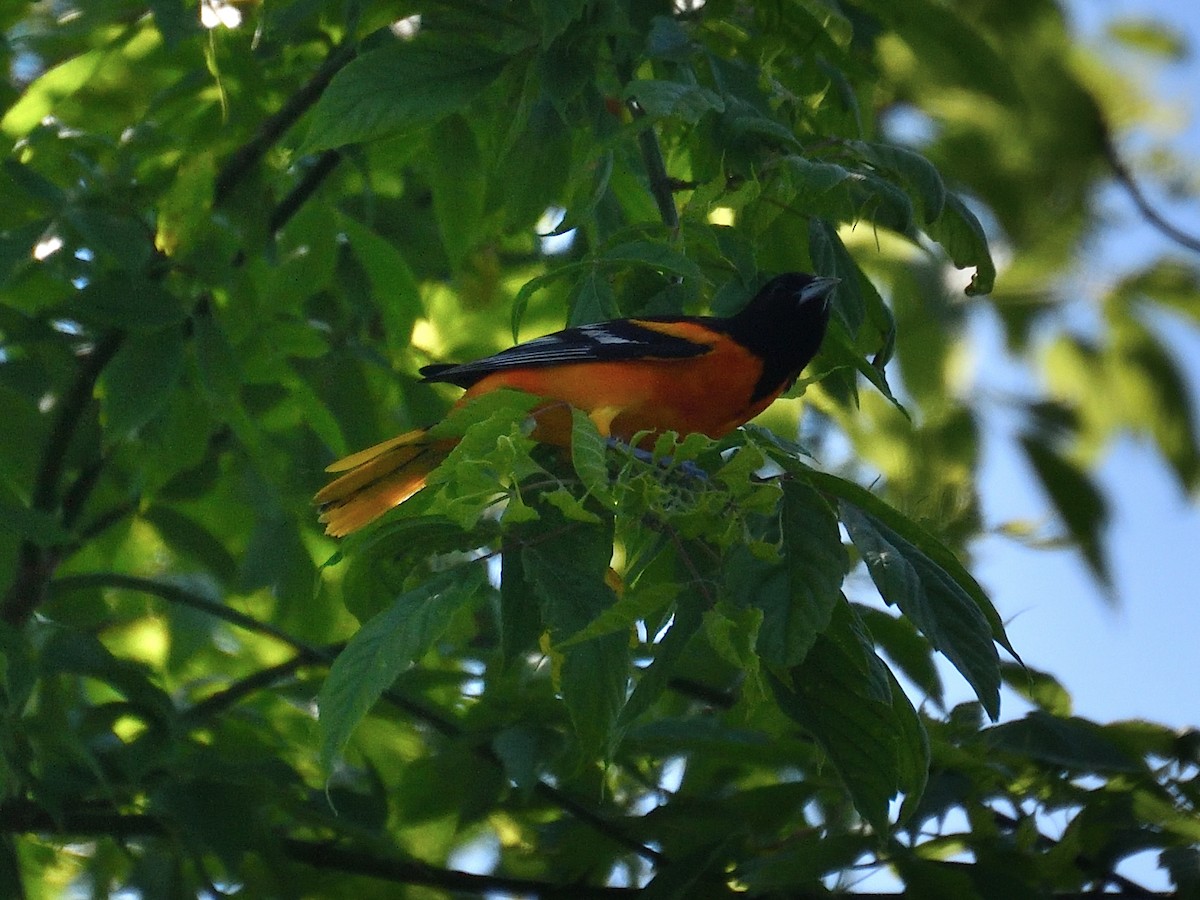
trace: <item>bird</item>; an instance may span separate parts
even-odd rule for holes
[[[464,364],[438,363],[420,368],[424,381],[447,383],[466,389],[458,404],[499,389],[517,389],[537,396],[532,437],[545,444],[570,445],[571,407],[587,413],[603,437],[630,445],[636,439],[644,448],[665,431],[720,438],[760,413],[793,384],[818,351],[827,329],[837,278],[793,272],[770,278],[742,309],[729,317],[666,315],[624,318],[572,327],[516,345],[491,356]],[[423,489],[428,476],[456,445],[455,439],[430,437],[427,429],[415,429],[334,462],[325,470],[336,475],[314,498],[327,534],[339,538],[362,528]]]

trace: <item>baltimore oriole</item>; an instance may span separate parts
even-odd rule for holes
[[[420,370],[426,381],[451,383],[467,389],[461,402],[500,388],[519,389],[546,400],[534,409],[534,438],[547,444],[570,445],[570,406],[588,413],[602,435],[628,443],[640,432],[649,432],[646,444],[660,432],[701,433],[718,439],[761,412],[793,383],[818,350],[827,327],[831,294],[838,280],[794,272],[771,279],[738,314],[725,318],[702,316],[647,316],[568,328],[471,363],[427,365]],[[417,429],[330,464],[326,471],[342,473],[315,496],[327,534],[342,536],[359,529],[421,490],[428,476],[454,446],[454,440],[428,438],[426,429]]]

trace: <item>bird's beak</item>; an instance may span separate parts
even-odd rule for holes
[[[814,276],[800,292],[800,303],[819,300],[826,306],[830,303],[834,290],[841,280],[835,277]]]

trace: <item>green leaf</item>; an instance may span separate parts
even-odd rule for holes
[[[182,323],[188,314],[179,298],[153,280],[123,272],[119,272],[95,280],[76,293],[67,307],[67,314],[89,324],[120,328],[132,331],[151,332]]]
[[[578,281],[572,298],[568,324],[574,326],[607,321],[618,317],[619,311],[614,293],[608,276],[600,271],[594,270]]]
[[[170,187],[161,194],[157,206],[155,245],[166,256],[187,258],[188,254],[195,250],[211,224],[210,218],[215,172],[215,163],[211,152],[187,155],[179,166]]]
[[[115,51],[111,45],[98,47],[68,59],[43,72],[34,82],[27,87],[18,101],[9,106],[0,123],[0,129],[8,138],[15,139],[26,134],[51,114],[62,100],[75,94],[91,80]]]
[[[542,46],[547,47],[557,38],[575,21],[583,15],[589,4],[589,0],[532,0],[531,4],[541,24],[542,36]]]
[[[1034,435],[1022,435],[1020,442],[1045,492],[1073,542],[1079,549],[1093,574],[1103,585],[1111,587],[1111,577],[1103,544],[1103,533],[1108,523],[1109,515],[1106,501],[1094,482],[1081,468],[1058,453],[1049,443]]]
[[[835,227],[824,219],[815,216],[809,223],[809,249],[815,273],[840,279],[834,298],[833,311],[845,326],[847,333],[856,337],[866,315],[865,303],[860,286],[861,272],[842,242]]]
[[[193,339],[201,387],[210,399],[218,405],[228,404],[238,394],[241,384],[241,365],[228,338],[211,311],[204,311],[193,318]]]
[[[798,155],[789,155],[785,160],[788,170],[792,174],[797,194],[807,200],[811,200],[842,186],[853,177],[851,171],[838,164],[812,160]]]
[[[520,325],[532,296],[547,285],[557,279],[573,274],[590,267],[585,263],[572,263],[559,266],[542,275],[532,278],[523,284],[514,298],[511,316],[511,329],[514,342],[519,340]]]
[[[374,296],[387,301],[374,304],[372,309],[378,313],[387,333],[389,345],[397,349],[406,348],[411,340],[413,325],[424,312],[417,280],[405,257],[394,244],[349,215],[340,215],[338,219],[339,229],[346,234],[350,247],[366,274]]]
[[[383,692],[393,683],[398,675],[428,651],[449,625],[451,617],[474,596],[486,579],[483,566],[469,565],[440,573],[419,586],[398,596],[388,609],[371,619],[353,636],[334,662],[318,696],[322,737],[320,761],[324,770],[329,771],[356,727]]]
[[[598,259],[603,262],[644,267],[661,272],[678,275],[690,279],[700,279],[701,273],[697,264],[686,256],[662,244],[643,241],[637,241],[620,244],[605,250]]]
[[[0,528],[42,547],[52,546],[69,543],[72,538],[71,532],[62,526],[55,516],[4,497],[0,502]],[[5,487],[4,494],[9,493]]]
[[[518,550],[505,549],[501,557],[500,610],[500,642],[502,658],[506,669],[518,664],[523,657],[537,646],[538,639],[544,630],[537,594],[528,578]]]
[[[481,228],[484,206],[485,183],[483,163],[474,132],[462,115],[449,115],[433,126],[429,139],[433,152],[430,160],[429,177],[433,195],[433,210],[447,256],[454,267],[459,267],[476,242]]]
[[[764,653],[768,657],[801,661],[830,620],[834,608],[839,601],[842,582],[848,566],[848,557],[842,543],[837,518],[832,508],[815,489],[796,481],[786,481],[782,509],[783,553],[790,597],[786,610],[781,610],[787,625],[782,629],[767,616],[768,633],[776,630],[779,636],[787,635],[787,649],[780,655]]]
[[[525,532],[526,543],[521,554],[525,574],[541,601],[543,618],[554,642],[581,631],[612,606],[616,598],[605,578],[613,548],[611,526],[593,526],[560,520],[547,514],[537,530]],[[561,692],[581,748],[586,757],[607,756],[616,741],[616,721],[625,702],[629,670],[628,635],[613,632],[565,649],[560,672]]]
[[[920,207],[923,213],[922,219],[927,224],[940,217],[945,206],[947,193],[944,183],[936,167],[922,155],[906,148],[890,144],[859,141],[848,141],[847,145],[873,166],[895,176],[908,187],[920,202]]]
[[[615,502],[610,485],[607,463],[607,442],[600,434],[595,424],[587,414],[580,410],[572,408],[571,458],[574,469],[589,494],[610,509]]]
[[[911,620],[903,616],[893,615],[881,609],[854,603],[855,608],[877,645],[902,673],[906,676],[938,706],[943,704],[943,687],[930,642],[918,630]],[[1010,664],[1015,671],[1021,669],[1014,664]]]
[[[988,621],[970,596],[938,565],[918,548],[883,523],[849,502],[841,502],[841,518],[852,540],[859,549],[875,584],[884,600],[899,607],[966,678],[993,719],[998,716],[1000,679],[999,660]]]
[[[856,808],[880,835],[889,831],[888,811],[890,802],[900,792],[912,797],[921,794],[928,772],[929,749],[924,730],[903,689],[871,649],[869,636],[848,603],[840,601],[835,607],[830,627],[820,635],[802,664],[790,670],[787,683],[772,674],[771,681],[779,708],[809,731],[825,751],[847,787]]]
[[[204,566],[217,580],[226,584],[232,583],[237,575],[238,562],[217,536],[199,522],[171,507],[155,504],[144,511],[141,516],[154,527],[163,541],[174,550],[182,553]]]
[[[1108,317],[1114,338],[1113,353],[1107,359],[1111,379],[1124,412],[1133,426],[1151,435],[1173,470],[1183,489],[1188,490],[1200,482],[1200,448],[1197,444],[1197,433],[1193,399],[1179,366],[1152,331],[1128,314],[1129,307],[1114,299],[1108,302]]]
[[[1009,663],[1002,665],[1002,674],[1006,683],[1016,692],[1038,706],[1042,710],[1054,716],[1070,717],[1072,709],[1071,696],[1064,686],[1052,674],[1022,666]]]
[[[724,112],[725,103],[718,94],[702,86],[671,81],[645,79],[630,82],[626,85],[624,95],[626,99],[632,98],[653,118],[676,117],[689,124],[696,124],[707,112]]]
[[[993,640],[1015,657],[1019,658],[1006,633],[1001,618],[983,589],[946,545],[919,524],[893,508],[869,491],[851,481],[809,468],[798,461],[782,454],[773,454],[774,458],[782,465],[798,473],[817,488],[852,504],[886,526],[924,554],[958,585],[971,599],[990,625]]]
[[[312,112],[312,121],[301,152],[311,153],[352,143],[368,141],[428,125],[465,106],[497,77],[508,58],[480,46],[457,41],[438,41],[423,37],[411,42],[398,42],[363,54],[338,71]]]
[[[990,747],[1066,768],[1076,773],[1137,773],[1146,770],[1142,762],[1126,753],[1120,745],[1107,737],[1104,727],[1090,721],[1075,717],[1057,717],[1036,709],[1020,720],[1004,723],[985,730],[982,734]]]
[[[744,860],[735,871],[736,880],[749,888],[749,896],[770,895],[773,891],[792,895],[799,886],[811,884],[821,877],[839,870],[849,869],[857,859],[872,851],[872,837],[864,834],[844,833],[840,834],[797,834],[788,840],[785,847],[778,849],[773,848]],[[814,894],[820,896],[813,883]]]
[[[184,347],[182,331],[177,327],[169,327],[153,333],[135,333],[127,336],[103,374],[105,427],[112,439],[119,441],[139,429],[164,408],[179,379],[183,367]]]
[[[655,645],[654,660],[642,672],[620,716],[621,724],[626,725],[648,710],[665,689],[689,643],[704,622],[702,605],[693,598],[685,598],[675,606],[675,613],[667,632]],[[644,616],[665,606],[664,600],[674,599],[679,592],[678,585],[658,585],[658,591],[648,588],[633,593]],[[618,606],[625,602],[622,598]]]
[[[833,322],[822,345],[822,355],[826,356],[839,368],[845,367],[856,371],[864,377],[907,418],[911,418],[906,409],[894,395],[886,378],[886,374],[882,366],[875,366],[862,355],[840,322]]]
[[[550,99],[544,98],[533,104],[526,121],[502,159],[496,177],[501,183],[506,221],[514,229],[524,229],[537,222],[551,205],[563,205],[572,162],[572,133]]]
[[[990,293],[994,285],[996,272],[983,227],[976,216],[956,194],[947,192],[944,211],[938,218],[927,224],[926,230],[930,237],[942,245],[956,268],[974,267],[975,271],[965,292],[971,296]]]

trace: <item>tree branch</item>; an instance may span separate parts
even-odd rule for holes
[[[296,651],[297,657],[277,666],[274,676],[281,677],[288,668],[311,664],[331,665],[340,649],[340,644],[317,647],[294,637],[278,628],[225,605],[210,600],[179,585],[118,573],[88,573],[61,577],[50,583],[50,590],[64,592],[102,587],[109,587],[137,591],[204,612],[244,629],[279,640]],[[547,782],[539,781],[535,789],[538,795],[622,847],[660,866],[667,861],[663,854],[629,836],[616,824]],[[454,719],[423,702],[415,700],[392,687],[380,694],[382,699],[449,739],[462,739],[468,734]],[[219,701],[212,698],[200,703],[228,704],[272,683],[271,670],[263,670],[259,677],[251,676],[246,683],[227,688],[233,693]],[[475,744],[472,749],[482,759],[502,769],[502,763],[487,746]],[[194,706],[185,716],[197,716]]]
[[[1118,183],[1122,185],[1145,220],[1166,237],[1181,246],[1194,252],[1200,253],[1200,238],[1186,233],[1171,223],[1151,205],[1131,171],[1122,159],[1115,145],[1111,131],[1105,122],[1102,133],[1103,153]]]
[[[1111,885],[1119,887],[1123,893],[1117,895],[1106,893],[1102,895],[1106,898],[1112,897],[1147,898],[1163,896],[1150,890],[1126,877],[1097,865],[1085,857],[1079,856],[1073,861],[1081,870],[1087,872],[1104,886]],[[1021,823],[1017,819],[997,810],[991,810],[993,819],[1001,826],[1015,833]],[[1058,841],[1044,834],[1038,831],[1036,838],[1038,845],[1047,850],[1058,846]]]
[[[335,74],[357,55],[356,45],[348,41],[336,48],[309,80],[275,113],[263,121],[254,137],[231,155],[216,177],[214,187],[214,206],[224,203],[243,180],[261,160],[266,153],[319,98]]]
[[[82,354],[74,379],[60,398],[52,424],[43,447],[42,456],[31,493],[31,507],[36,511],[48,514],[53,513],[58,503],[60,485],[68,454],[85,408],[91,400],[96,383],[105,366],[112,360],[124,338],[124,332],[114,330],[103,335],[86,354]],[[0,607],[0,618],[16,628],[23,624],[44,599],[47,583],[57,563],[57,549],[40,546],[31,540],[25,540],[21,544],[17,571]]]
[[[674,234],[681,225],[673,193],[673,182],[667,172],[660,144],[652,125],[644,122],[647,113],[631,98],[626,104],[635,121],[640,121],[645,126],[639,129],[637,137],[647,174],[650,190],[663,222]]]
[[[293,217],[327,177],[334,171],[341,159],[341,153],[337,150],[327,150],[320,155],[315,163],[285,197],[276,206],[268,219],[268,230],[271,235],[277,232]]]
[[[105,835],[117,838],[132,838],[166,834],[167,830],[159,820],[149,815],[118,812],[107,804],[83,801],[55,814],[24,798],[11,798],[0,803],[0,831],[11,833],[47,833],[66,836],[88,836]]]
[[[449,891],[478,894],[501,892],[541,898],[578,898],[584,900],[606,900],[635,896],[639,889],[580,885],[557,885],[535,880],[495,875],[482,875],[441,868],[417,860],[384,858],[326,842],[284,839],[284,849],[289,858],[313,867],[372,877],[396,883],[430,886]]]

